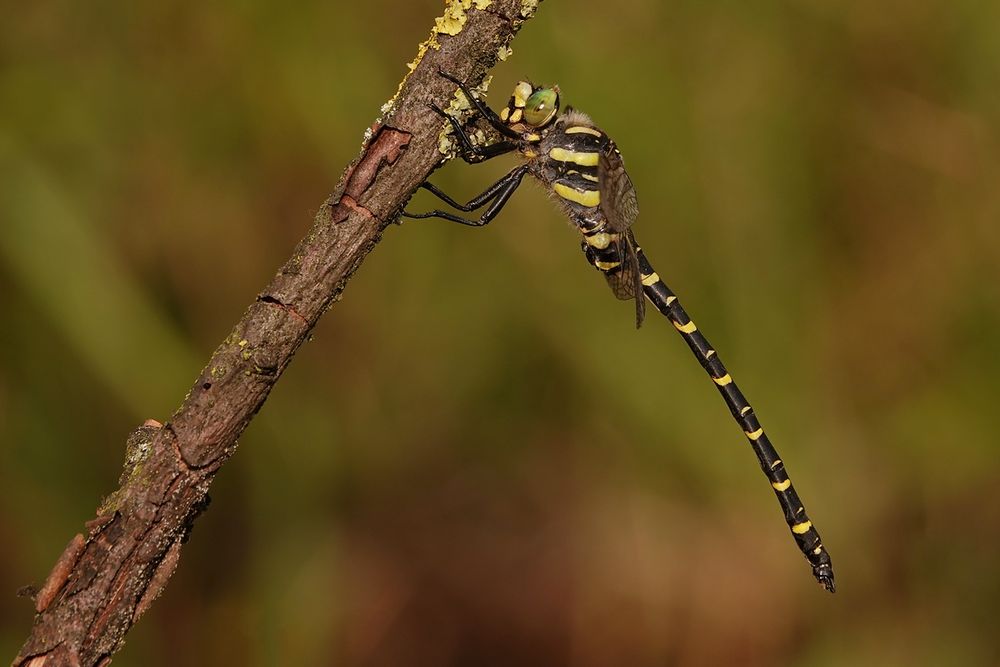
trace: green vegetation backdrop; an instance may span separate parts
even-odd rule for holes
[[[997,407],[1000,371],[1000,4],[961,0],[765,0],[749,2],[549,0],[516,40],[513,55],[496,69],[490,100],[501,103],[520,76],[561,84],[565,101],[588,112],[618,141],[640,196],[637,237],[755,404],[831,550],[841,590],[832,598],[817,587],[791,541],[752,454],[718,396],[671,326],[653,317],[636,333],[630,304],[617,302],[579,251],[577,236],[535,186],[522,189],[496,224],[482,231],[430,220],[392,228],[297,358],[219,478],[167,591],[131,634],[115,665],[942,665],[1000,663],[1000,518]],[[116,483],[127,433],[146,418],[166,419],[242,310],[292,251],[441,10],[439,0],[338,2],[85,3],[56,0],[10,8],[0,26],[0,610],[0,654],[13,657],[27,633],[33,610],[14,590],[43,579],[61,549]],[[511,164],[449,165],[434,177],[448,191],[471,196]],[[434,204],[422,193],[411,208]]]

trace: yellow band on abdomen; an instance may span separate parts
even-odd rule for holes
[[[732,383],[731,375],[727,373],[721,377],[717,378],[712,378],[715,383],[719,386],[726,386]]]
[[[791,531],[796,534],[803,534],[809,531],[812,527],[811,521],[807,521],[791,526]]]
[[[675,321],[672,322],[676,329],[680,332],[690,334],[697,330],[697,328],[694,322],[689,320],[686,324],[681,324]]]
[[[604,232],[598,232],[600,233],[585,236],[585,241],[591,246],[600,249],[606,249],[611,243],[613,241],[617,239],[618,234],[611,234]]]

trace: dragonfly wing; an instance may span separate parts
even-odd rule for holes
[[[600,207],[611,228],[617,231],[624,231],[632,225],[638,215],[639,210],[635,189],[625,169],[620,153],[612,142],[601,154],[598,166],[598,176],[601,196]]]
[[[600,206],[610,228],[619,233],[618,242],[620,267],[617,272],[605,274],[612,290],[618,299],[634,299],[636,303],[636,326],[639,327],[644,319],[645,301],[638,264],[635,239],[630,229],[638,215],[638,204],[635,189],[626,171],[620,154],[612,141],[601,154],[598,166],[598,174],[601,196]]]
[[[635,299],[636,313],[636,327],[640,327],[644,319],[645,309],[645,298],[642,286],[634,237],[630,230],[624,230],[617,242],[619,267],[615,270],[604,274],[611,289],[616,297],[623,300]]]

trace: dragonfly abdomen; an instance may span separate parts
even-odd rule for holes
[[[623,241],[620,234],[612,230],[603,220],[599,225],[589,230],[580,227],[583,232],[583,240],[582,247],[589,262],[604,274],[614,274],[621,270],[622,266],[623,250],[620,245]]]
[[[656,308],[668,319],[682,336],[716,386],[751,446],[765,475],[770,483],[784,514],[785,520],[796,543],[812,567],[815,578],[830,592],[836,590],[831,560],[817,530],[812,524],[776,450],[769,439],[749,402],[736,384],[717,353],[680,304],[676,296],[660,278],[640,248],[636,250],[643,291]]]

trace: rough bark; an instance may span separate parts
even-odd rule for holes
[[[31,633],[13,664],[19,667],[106,665],[124,642],[126,633],[163,589],[177,565],[182,547],[196,518],[207,507],[207,492],[217,472],[235,451],[240,436],[322,314],[338,299],[349,279],[414,192],[440,162],[439,137],[444,122],[427,108],[429,102],[447,108],[456,86],[437,75],[439,67],[475,85],[494,63],[538,2],[526,0],[451,0],[393,99],[372,129],[359,157],[348,166],[336,190],[321,207],[307,236],[215,352],[176,412],[165,425],[151,420],[133,432],[126,445],[126,461],[119,488],[107,497],[82,534],[74,536],[35,597],[37,615]]]

